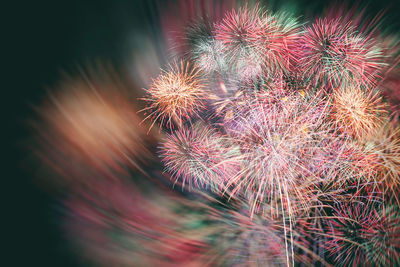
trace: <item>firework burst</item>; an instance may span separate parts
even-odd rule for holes
[[[259,56],[263,58],[264,63],[263,66],[266,70],[274,72],[282,71],[287,72],[292,69],[296,56],[295,50],[294,48],[297,42],[299,35],[299,27],[297,21],[284,13],[272,15],[264,12],[261,23],[261,27],[256,28],[251,32],[250,37],[252,41],[252,48],[259,52]]]
[[[380,128],[377,132],[370,136],[366,143],[366,152],[370,154],[374,159],[372,162],[379,175],[378,174],[377,180],[383,183],[385,191],[389,190],[395,193],[400,184],[400,129],[394,126],[390,123],[387,123]],[[396,192],[393,196],[399,202]]]
[[[183,184],[188,183],[191,187],[193,183],[197,187],[201,187],[215,189],[219,193],[227,180],[237,172],[239,163],[237,160],[238,152],[237,148],[229,145],[229,140],[210,128],[199,124],[189,129],[182,129],[169,136],[161,148],[161,154],[167,170],[177,179],[183,179]]]
[[[373,202],[361,202],[357,201],[348,203],[342,204],[334,210],[334,214],[328,223],[331,227],[327,234],[330,238],[326,247],[334,257],[335,263],[339,266],[358,266],[362,265],[371,266],[392,266],[399,261],[398,255],[399,241],[398,215],[393,208],[381,209],[381,205]]]
[[[229,132],[239,144],[242,154],[244,165],[240,173],[229,181],[229,185],[233,185],[232,194],[238,193],[243,190],[251,194],[253,213],[262,202],[277,199],[283,201],[282,194],[288,196],[289,192],[304,200],[304,195],[300,191],[310,177],[314,177],[308,169],[307,166],[318,146],[319,140],[315,137],[319,136],[313,130],[318,128],[321,114],[317,111],[322,103],[312,106],[304,105],[303,98],[296,95],[263,102],[256,101],[244,116],[240,117],[234,126],[230,126]]]
[[[251,38],[251,34],[252,34],[257,30],[262,27],[261,10],[257,7],[252,10],[246,7],[247,8],[242,8],[237,11],[233,10],[227,14],[220,24],[215,25],[216,31],[216,39],[221,41],[225,45],[225,49],[231,59],[235,59],[247,54],[252,47],[253,43]]]
[[[238,11],[234,10],[227,14],[221,23],[215,25],[215,38],[224,45],[224,51],[226,55],[227,61],[234,73],[243,79],[252,79],[262,74],[264,61],[260,50],[255,47],[256,44],[252,36],[256,32],[260,32],[263,26],[262,17],[262,11],[257,6],[252,9],[247,8],[247,7],[239,9]]]
[[[223,53],[223,46],[221,42],[216,40],[210,40],[200,43],[196,44],[196,45],[193,49],[193,57],[199,67],[207,73],[211,73],[217,71],[226,71],[227,67]]]
[[[301,47],[300,52],[300,69],[305,77],[312,77],[314,85],[325,84],[334,89],[341,86],[345,86],[354,85],[358,86],[362,85],[371,86],[375,84],[383,65],[381,60],[382,54],[379,48],[373,44],[373,41],[368,37],[356,32],[350,23],[343,22],[339,19],[318,19],[314,24],[307,28],[301,38],[300,43]]]
[[[369,91],[365,91],[359,88],[348,88],[343,88],[338,90],[333,93],[333,116],[337,126],[360,140],[361,139],[379,129],[383,121],[382,116],[387,113],[386,108],[377,92]]]
[[[340,207],[336,209],[334,215],[336,218],[331,220],[328,224],[332,227],[327,234],[333,236],[327,244],[327,248],[334,256],[335,262],[341,266],[358,266],[362,263],[365,263],[367,259],[366,254],[366,248],[368,241],[368,239],[366,235],[368,226],[372,225],[377,222],[377,218],[375,216],[371,216],[371,208],[366,207],[363,203],[358,202],[354,203],[341,205]]]
[[[200,74],[200,70],[196,67],[191,66],[188,62],[181,61],[171,66],[169,71],[162,73],[158,78],[154,80],[152,86],[147,91],[148,96],[143,99],[150,103],[149,107],[145,108],[144,111],[151,110],[152,112],[147,117],[153,117],[153,124],[159,119],[162,125],[165,124],[171,128],[173,127],[173,122],[181,126],[183,122],[189,119],[193,116],[198,116],[198,112],[205,108],[205,101],[206,97]]]
[[[222,42],[215,39],[212,26],[208,22],[202,23],[201,22],[193,25],[188,29],[187,38],[189,44],[191,48],[190,54],[193,59],[202,70],[206,73],[212,73],[217,72],[221,73],[225,72],[228,68],[227,63],[225,59],[224,52],[224,46]]]
[[[370,239],[370,246],[367,252],[369,261],[377,266],[396,266],[400,264],[400,212],[398,206],[394,205],[390,205],[387,207],[383,207],[379,212],[375,212],[375,216],[379,217],[378,222],[371,227],[368,231]]]

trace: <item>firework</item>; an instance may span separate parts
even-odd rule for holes
[[[305,29],[305,33],[301,36],[300,61],[300,69],[305,77],[312,77],[314,85],[325,84],[334,89],[341,86],[349,86],[353,85],[358,86],[362,85],[371,86],[375,84],[382,66],[381,58],[382,54],[380,50],[369,37],[356,32],[350,23],[343,22],[339,19],[318,19],[314,24]]]
[[[226,63],[223,54],[222,49],[223,51],[223,46],[220,41],[214,40],[210,40],[205,42],[197,44],[194,50],[193,54],[196,61],[199,67],[206,72],[212,72],[221,70],[223,71],[227,69]]]
[[[243,79],[251,79],[261,75],[263,68],[263,59],[259,50],[255,47],[255,43],[251,35],[262,30],[263,25],[262,22],[262,11],[257,7],[250,9],[246,7],[238,10],[239,11],[234,10],[227,14],[221,23],[215,25],[215,38],[223,44],[228,64],[233,69],[234,73]]]
[[[301,104],[304,98],[294,95],[285,98],[272,100],[268,102],[256,102],[236,123],[234,127],[230,129],[231,135],[235,137],[241,149],[244,165],[239,173],[229,181],[229,185],[233,185],[232,194],[239,193],[243,190],[252,194],[252,211],[257,210],[257,206],[266,199],[270,201],[275,198],[282,199],[282,195],[288,195],[290,191],[303,200],[304,196],[300,191],[310,177],[314,177],[307,167],[308,163],[318,146],[319,140],[316,138],[317,134],[311,129],[317,129],[321,114],[317,111],[320,105],[310,106]]]
[[[262,28],[261,14],[261,10],[256,7],[252,10],[246,7],[247,8],[242,8],[237,11],[233,10],[227,14],[221,23],[215,26],[216,30],[216,39],[221,41],[225,45],[225,49],[229,56],[233,60],[239,58],[247,54],[252,47],[253,42],[250,36],[258,28]]]
[[[296,59],[295,45],[299,36],[299,27],[297,21],[289,16],[290,15],[284,13],[272,15],[273,14],[264,13],[261,24],[262,26],[255,29],[251,32],[251,39],[253,44],[253,48],[258,51],[264,62],[264,67],[269,71],[277,72],[282,71],[287,72],[293,68],[293,64]]]
[[[215,39],[214,35],[212,31],[212,26],[207,23],[199,23],[194,25],[188,29],[188,41],[191,48],[191,55],[194,60],[201,69],[206,73],[220,72],[221,74],[227,70],[227,63],[224,56],[224,46],[222,42]]]
[[[336,208],[331,220],[329,220],[330,229],[327,234],[330,238],[327,244],[327,248],[334,257],[335,263],[339,266],[359,266],[362,264],[368,266],[391,266],[399,260],[398,256],[399,242],[398,215],[392,208],[385,209],[379,211],[380,206],[371,202],[353,202],[344,204]]]
[[[167,170],[177,179],[183,179],[183,184],[188,183],[191,187],[193,183],[197,187],[217,189],[220,191],[226,181],[237,172],[238,166],[238,149],[229,145],[229,140],[212,129],[198,124],[189,129],[182,129],[169,136],[163,144],[161,154]]]
[[[149,107],[145,108],[145,111],[149,110],[153,111],[147,117],[152,117],[153,121],[153,125],[157,120],[160,120],[161,125],[166,125],[172,128],[174,122],[179,125],[194,116],[198,116],[198,112],[205,108],[205,102],[206,96],[204,90],[204,86],[201,81],[200,72],[197,67],[193,67],[187,62],[182,61],[171,66],[169,71],[164,72],[155,80],[153,82],[152,86],[147,91],[148,96],[143,99],[150,103]]]
[[[360,139],[374,132],[379,129],[383,121],[382,117],[386,112],[385,106],[381,101],[381,99],[378,94],[371,91],[367,92],[359,88],[353,88],[345,88],[335,91],[333,95],[333,115],[336,123],[339,128],[345,128],[344,131],[348,131],[349,135],[352,135]]]
[[[373,167],[377,170],[379,175],[377,179],[384,184],[384,191],[391,190],[393,193],[400,184],[400,129],[392,124],[388,122],[380,128],[376,133],[370,136],[366,143],[366,152],[370,154],[373,158]],[[396,192],[392,197],[398,199]]]
[[[371,215],[370,210],[361,203],[357,203],[355,204],[343,205],[337,209],[334,214],[337,219],[334,219],[329,223],[333,228],[327,233],[333,237],[327,244],[327,248],[335,258],[336,263],[342,266],[358,266],[362,263],[366,263],[366,247],[368,240],[365,234],[366,232],[366,228],[376,222],[376,217]]]

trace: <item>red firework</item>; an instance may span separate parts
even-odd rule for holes
[[[224,44],[228,59],[236,69],[238,74],[247,77],[255,77],[260,75],[264,69],[271,70],[281,70],[288,71],[295,58],[294,55],[294,48],[298,35],[298,29],[297,22],[288,18],[283,15],[277,16],[273,16],[263,11],[257,6],[252,9],[244,8],[228,13],[221,23],[216,25],[216,39],[220,41]]]
[[[250,38],[252,41],[254,49],[257,50],[264,61],[264,67],[271,71],[284,71],[286,72],[290,70],[295,62],[295,57],[296,53],[294,48],[297,42],[299,36],[298,25],[296,21],[288,17],[284,14],[273,16],[269,14],[265,14],[262,19],[262,26],[254,29],[250,34]]]
[[[349,23],[345,23],[339,19],[318,19],[314,24],[306,28],[304,33],[301,38],[299,51],[300,61],[299,71],[303,72],[304,77],[311,77],[314,84],[326,85],[334,89],[340,86],[352,85],[359,86],[363,85],[369,87],[376,84],[382,64],[381,59],[382,55],[381,51],[373,42],[371,38],[355,31],[354,27]]]

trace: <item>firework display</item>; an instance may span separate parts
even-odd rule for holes
[[[343,11],[332,11],[312,21],[301,21],[284,12],[273,12],[259,5],[248,4],[224,10],[220,16],[195,19],[185,24],[175,41],[185,44],[147,85],[143,92],[133,100],[126,96],[121,84],[104,78],[105,74],[90,75],[84,79],[69,79],[63,83],[61,93],[54,95],[40,111],[47,130],[40,129],[42,151],[40,155],[70,186],[71,193],[65,201],[67,228],[72,243],[76,243],[89,261],[100,266],[400,266],[400,130],[396,94],[400,77],[398,65],[399,47],[380,32],[376,21],[364,19],[362,13],[352,16]]]

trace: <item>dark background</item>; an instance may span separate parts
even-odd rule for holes
[[[3,80],[2,92],[3,112],[6,123],[3,130],[5,147],[2,152],[5,158],[2,175],[3,195],[1,221],[6,224],[2,229],[7,237],[1,239],[6,251],[2,251],[6,257],[4,266],[88,266],[77,259],[68,246],[60,229],[59,206],[56,198],[41,188],[35,178],[38,168],[32,159],[32,153],[29,148],[32,141],[32,131],[28,123],[30,119],[36,117],[32,107],[39,105],[46,93],[46,87],[52,87],[60,77],[60,70],[72,71],[78,66],[98,59],[110,61],[117,68],[124,63],[124,59],[130,48],[126,46],[126,36],[140,31],[153,35],[157,35],[158,23],[158,13],[163,10],[166,1],[146,0],[78,1],[54,0],[52,1],[14,1],[12,6],[3,6],[4,18],[1,42],[7,46],[2,52],[3,56],[2,64],[6,70],[2,72]],[[381,10],[387,8],[385,27],[391,31],[399,32],[400,1],[374,0],[368,4],[368,13],[375,15]],[[309,14],[321,12],[323,8],[334,2],[322,1],[300,0],[290,2],[297,3],[299,14],[304,13]],[[363,0],[362,5],[367,5]]]

